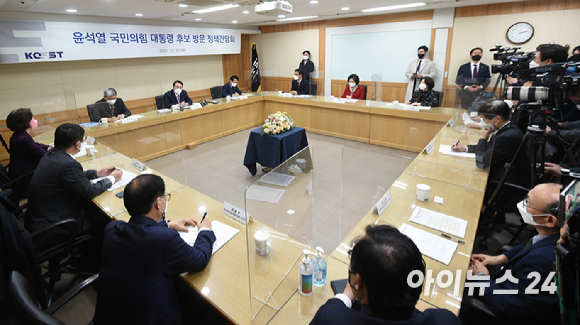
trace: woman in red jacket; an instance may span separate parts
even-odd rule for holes
[[[364,98],[364,89],[363,87],[359,85],[360,80],[359,77],[355,74],[351,74],[348,78],[348,83],[342,96],[342,98],[363,100]]]

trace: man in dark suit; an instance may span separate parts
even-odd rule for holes
[[[303,59],[300,63],[298,69],[303,71],[303,75],[304,79],[310,81],[311,74],[314,70],[314,64],[310,59],[311,55],[310,51],[306,50],[304,51],[303,52]]]
[[[505,102],[499,100],[495,100],[481,105],[478,111],[481,116],[482,122],[482,131],[481,136],[477,145],[452,145],[452,151],[475,153],[476,155],[475,161],[477,166],[481,169],[489,169],[488,181],[499,181],[505,171],[505,164],[511,161],[523,139],[523,134],[519,128],[509,120],[511,110]],[[528,187],[531,176],[528,157],[525,150],[521,150],[515,162],[515,166],[506,180],[506,182],[526,187]]]
[[[110,106],[107,110],[95,110],[94,115],[95,122],[100,120],[102,118],[107,117],[108,122],[110,123],[129,116],[131,115],[131,113],[124,103],[122,99],[117,97],[117,93],[115,89],[111,88],[104,89],[104,95],[102,99],[95,103],[106,103]]]
[[[291,94],[294,95],[301,95],[305,94],[305,95],[309,94],[309,84],[308,80],[304,79],[303,78],[303,71],[299,69],[296,69],[295,72],[294,80],[292,82]]]
[[[164,107],[169,108],[175,105],[180,105],[180,107],[184,107],[192,104],[193,102],[188,95],[187,91],[183,90],[183,82],[179,80],[175,80],[173,84],[173,89],[169,91],[164,94]]]
[[[95,314],[95,324],[182,324],[183,320],[174,281],[180,273],[201,271],[207,266],[212,254],[212,246],[216,239],[211,227],[211,223],[207,217],[202,223],[187,217],[173,222],[165,223],[166,212],[170,195],[165,192],[165,185],[162,178],[156,175],[139,175],[126,186],[124,194],[124,203],[131,217],[128,223],[123,221],[113,221],[106,226],[103,248],[103,257],[99,281],[99,291]],[[187,225],[197,226],[199,231],[193,248],[184,242],[176,230],[188,232]]]
[[[223,86],[222,95],[225,98],[229,96],[230,97],[236,97],[245,94],[239,89],[238,85],[239,79],[237,75],[234,75],[230,77],[230,82],[227,83]]]
[[[486,87],[489,85],[491,76],[489,66],[480,62],[482,57],[483,51],[481,48],[477,47],[470,51],[471,62],[464,64],[459,68],[456,81],[458,93],[458,95],[461,99],[462,108],[467,109],[474,101],[477,96],[481,91],[485,91]]]
[[[448,325],[461,324],[457,316],[445,309],[427,309],[421,313],[415,306],[422,292],[422,285],[410,287],[408,277],[411,272],[418,271],[425,275],[425,263],[419,250],[413,241],[393,227],[386,225],[369,225],[366,229],[366,234],[354,246],[350,254],[350,264],[348,268],[348,282],[343,293],[329,300],[318,310],[311,323],[315,325],[363,324],[405,324],[409,325],[428,324],[444,324]],[[360,310],[356,310],[352,307],[355,300],[360,304]]]
[[[554,250],[557,242],[560,237],[557,214],[551,210],[559,206],[559,193],[562,187],[558,184],[540,184],[531,190],[525,200],[517,204],[518,208],[525,222],[535,228],[538,233],[529,242],[525,242],[501,255],[491,256],[480,254],[472,254],[470,269],[474,275],[489,275],[488,267],[497,267],[504,266],[502,270],[483,280],[477,280],[478,284],[485,283],[485,289],[482,298],[499,319],[503,319],[507,323],[530,324],[559,324],[559,300],[554,286],[554,291],[550,293],[543,289],[546,281],[551,275],[555,258]],[[499,293],[493,290],[515,290],[514,294]],[[529,289],[539,289],[534,295],[525,291]],[[504,278],[509,271],[515,281]],[[538,281],[534,287],[529,287],[534,281]],[[540,279],[533,275],[536,271]],[[475,288],[476,299],[478,293]]]
[[[25,226],[29,232],[33,232],[55,222],[71,218],[78,220],[80,232],[86,232],[89,228],[89,221],[84,217],[83,205],[110,187],[122,178],[122,171],[113,166],[106,167],[98,171],[94,170],[84,171],[81,165],[72,156],[79,153],[85,130],[77,124],[67,123],[58,127],[55,132],[54,148],[44,155],[38,165],[30,183],[28,209],[25,219]],[[55,233],[36,242],[37,248],[48,247],[52,244],[61,240],[67,234]],[[94,184],[89,181],[98,177],[106,177]]]

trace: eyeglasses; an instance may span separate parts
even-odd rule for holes
[[[168,197],[167,198],[166,202],[169,202],[171,198],[171,193],[166,193],[162,196]]]
[[[535,210],[546,213],[547,213],[549,212],[533,207],[529,206],[529,204],[527,200],[528,200],[527,196],[522,202],[522,205],[523,203],[524,208],[528,208],[528,207]]]

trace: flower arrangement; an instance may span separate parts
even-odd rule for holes
[[[261,129],[262,131],[262,135],[267,134],[273,135],[277,135],[290,130],[294,128],[294,123],[291,117],[286,114],[288,113],[284,112],[277,111],[276,113],[270,114],[263,125]]]

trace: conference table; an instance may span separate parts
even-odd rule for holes
[[[328,263],[327,284],[306,298],[298,292],[298,267],[303,249],[309,247],[304,242],[291,236],[262,214],[267,208],[252,210],[247,226],[222,213],[223,204],[186,185],[187,177],[172,179],[146,167],[146,172],[162,175],[173,198],[167,213],[169,219],[185,217],[201,218],[201,211],[207,211],[210,218],[235,228],[241,231],[214,254],[205,271],[180,275],[183,281],[202,296],[231,323],[239,324],[307,324],[325,301],[334,296],[329,281],[347,278],[348,251],[354,239],[363,235],[367,224],[388,224],[399,227],[408,220],[415,207],[422,207],[469,221],[463,245],[459,245],[448,266],[424,255],[427,270],[432,270],[434,277],[443,270],[461,271],[459,295],[454,294],[454,285],[446,288],[433,287],[420,298],[417,309],[446,308],[458,314],[465,276],[473,246],[487,179],[487,171],[476,168],[474,159],[447,155],[438,151],[439,145],[476,144],[481,131],[466,129],[461,122],[462,109],[435,107],[428,111],[410,111],[388,103],[369,101],[340,103],[329,97],[284,98],[273,92],[252,93],[248,99],[220,101],[198,109],[160,113],[155,111],[145,113],[135,122],[86,127],[86,135],[96,139],[96,155],[77,158],[86,170],[114,165],[136,174],[141,173],[131,165],[133,159],[144,161],[161,156],[259,125],[271,112],[286,111],[296,124],[310,132],[401,149],[400,155],[410,159],[410,164],[388,190],[392,197],[391,205],[380,215],[371,208],[335,249],[324,256]],[[296,214],[289,217],[287,223],[296,224],[312,211],[312,198],[305,189],[312,188],[312,171],[292,173],[294,179],[277,205],[262,204],[275,213],[291,204],[299,207]],[[107,191],[92,200],[107,218],[126,221],[130,218],[120,199],[114,195],[124,189],[120,188],[113,191]],[[267,258],[255,254],[253,235],[258,230],[266,230],[271,233],[273,253]],[[430,200],[422,203],[416,200],[416,184],[426,184],[431,187]],[[37,141],[48,143],[53,141],[53,130],[36,136]],[[417,228],[439,236],[439,231],[413,223]],[[274,171],[291,170],[291,161]],[[444,197],[444,204],[434,203],[433,196]],[[434,150],[425,150],[430,144]]]

